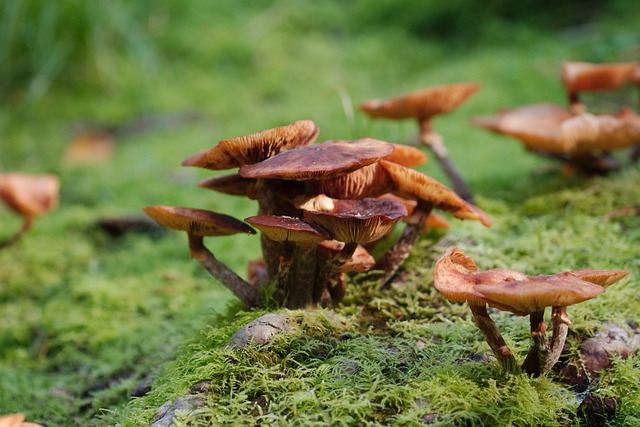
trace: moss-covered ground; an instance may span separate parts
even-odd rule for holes
[[[517,142],[470,126],[470,117],[534,102],[566,103],[559,76],[562,60],[615,61],[637,59],[639,7],[630,1],[622,11],[614,8],[586,26],[543,31],[516,24],[460,38],[433,38],[404,27],[413,17],[390,15],[387,25],[368,7],[357,1],[348,7],[336,2],[224,3],[196,1],[188,8],[170,0],[152,8],[144,25],[150,40],[144,63],[118,49],[97,55],[94,80],[54,86],[43,96],[7,101],[0,111],[0,171],[55,172],[62,180],[60,207],[35,223],[35,228],[14,247],[0,251],[0,413],[24,412],[29,420],[48,425],[149,425],[157,407],[186,393],[199,382],[206,398],[194,411],[179,414],[174,425],[474,425],[578,425],[576,412],[582,396],[563,383],[557,370],[545,378],[506,375],[482,355],[489,352],[464,305],[448,304],[432,287],[431,267],[448,245],[458,245],[483,269],[503,266],[533,275],[587,267],[628,269],[631,275],[591,301],[568,309],[573,322],[563,363],[578,364],[578,344],[611,321],[628,329],[640,322],[640,216],[606,220],[607,213],[640,203],[640,170],[637,165],[606,177],[566,177],[555,163],[527,154]],[[255,205],[248,200],[210,193],[194,185],[210,172],[179,167],[180,160],[223,139],[303,119],[313,119],[321,128],[320,140],[370,136],[401,143],[414,137],[414,123],[370,122],[357,111],[357,103],[427,86],[458,81],[479,81],[483,87],[464,107],[434,123],[448,143],[449,152],[494,223],[492,228],[453,219],[450,232],[423,237],[390,290],[378,292],[366,273],[352,278],[344,304],[332,311],[291,312],[273,309],[291,318],[293,329],[264,346],[232,351],[223,346],[240,326],[266,312],[244,312],[225,289],[188,258],[185,236],[171,232],[131,233],[115,239],[95,226],[100,219],[142,214],[141,207],[154,204],[182,205],[214,210],[243,218],[255,214]],[[122,125],[143,117],[160,118],[160,124],[117,137],[114,157],[91,166],[66,167],[60,160],[78,122]],[[590,393],[620,398],[620,406],[610,425],[640,425],[640,359],[637,355],[621,360],[591,383]],[[214,253],[244,277],[247,261],[260,256],[257,237],[241,236],[208,241]],[[527,318],[495,312],[496,322],[521,361],[530,346]],[[21,226],[18,217],[0,209],[0,239],[10,235]],[[445,181],[435,161],[420,170]],[[190,117],[169,127],[167,117]]]

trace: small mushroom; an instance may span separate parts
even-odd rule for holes
[[[609,114],[595,115],[587,113],[573,114],[553,104],[536,104],[498,113],[494,116],[473,119],[472,123],[478,126],[487,128],[498,133],[509,135],[521,141],[527,149],[538,154],[564,161],[570,171],[575,170],[586,174],[605,173],[618,166],[614,159],[610,156],[609,152],[635,145],[640,141],[640,118],[628,108],[615,115]]]
[[[454,190],[465,200],[473,202],[471,191],[449,158],[444,142],[443,137],[434,130],[431,122],[433,117],[442,114],[447,113],[454,110],[480,89],[480,85],[476,83],[458,83],[431,87],[407,93],[403,95],[385,100],[370,100],[361,105],[361,110],[372,118],[385,118],[399,120],[413,118],[418,121],[420,128],[420,140],[429,147],[443,168],[447,176],[451,179]]]
[[[288,293],[279,299],[286,302],[286,306],[292,308],[298,308],[310,306],[313,302],[314,276],[307,277],[315,271],[315,248],[320,242],[331,238],[328,233],[319,227],[297,218],[271,215],[260,215],[247,218],[244,220],[262,232],[269,240],[282,243],[284,249],[281,252],[278,269],[275,279],[276,291]],[[294,274],[299,285],[287,291],[287,285],[290,274]],[[294,272],[290,271],[295,264]],[[294,257],[298,260],[294,264]],[[308,267],[307,263],[314,263]]]
[[[625,85],[634,83],[638,84],[637,77],[640,66],[637,62],[599,64],[584,62],[570,62],[568,61],[563,64],[562,71],[562,81],[568,94],[571,107],[576,112],[582,112],[583,108],[580,103],[579,98],[579,93],[587,91],[596,91],[613,90]]]
[[[310,120],[302,120],[288,125],[274,128],[248,135],[220,141],[216,146],[191,156],[182,162],[182,166],[192,166],[216,170],[222,170],[260,162],[282,151],[306,145],[313,143],[320,129]]]
[[[370,198],[358,200],[333,200],[333,208],[324,211],[312,210],[305,210],[305,218],[319,225],[326,230],[334,239],[346,244],[338,256],[332,259],[320,273],[320,277],[335,278],[335,272],[351,259],[358,245],[377,240],[389,232],[396,222],[407,215],[406,208],[398,201]],[[334,285],[329,289],[330,293]]]
[[[56,208],[58,204],[60,183],[58,177],[49,174],[37,175],[18,173],[0,173],[0,199],[12,210],[23,217],[23,224],[18,233],[3,242],[0,242],[0,248],[7,247],[13,244],[32,227],[34,217],[40,216],[45,214]]]
[[[604,270],[584,269],[550,275],[528,276],[518,272],[504,269],[494,269],[480,272],[471,259],[455,247],[450,249],[437,261],[434,273],[434,284],[450,302],[469,302],[476,324],[481,330],[494,353],[502,365],[509,370],[514,370],[514,358],[485,309],[487,305],[505,311],[509,311],[517,315],[529,315],[531,332],[534,344],[521,367],[528,373],[536,376],[548,373],[558,360],[564,344],[570,322],[566,312],[566,307],[592,298],[604,292],[604,286],[599,284],[609,285],[626,276],[629,272],[622,270]],[[544,321],[544,312],[546,307],[552,307],[551,319],[553,326],[551,341],[547,339],[546,333],[547,327]]]
[[[205,210],[182,207],[162,206],[149,206],[142,209],[146,214],[162,226],[173,229],[187,232],[189,241],[190,256],[201,264],[212,276],[216,278],[228,288],[249,308],[257,306],[260,298],[257,290],[237,275],[224,264],[215,258],[213,254],[204,246],[203,238],[207,236],[218,236],[242,233],[255,234],[253,229],[239,220],[229,216]]]
[[[22,413],[13,414],[5,415],[0,416],[0,427],[44,427],[40,424],[29,422],[25,422],[25,417]]]
[[[256,199],[256,180],[244,178],[235,172],[234,174],[221,175],[205,179],[198,183],[198,187],[209,189],[226,194],[240,196],[246,196],[252,199]]]

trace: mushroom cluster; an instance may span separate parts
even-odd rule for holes
[[[264,304],[265,290],[272,289],[277,304],[291,308],[336,305],[344,297],[346,286],[345,273],[366,271],[374,267],[382,271],[381,285],[387,282],[405,259],[434,209],[446,211],[458,218],[476,220],[489,227],[490,222],[485,212],[466,201],[441,183],[411,168],[427,161],[418,148],[368,138],[345,141],[314,142],[320,130],[311,120],[301,120],[291,124],[219,142],[216,146],[188,158],[181,164],[215,170],[238,168],[237,172],[213,177],[199,182],[201,187],[232,195],[244,196],[257,201],[259,214],[245,219],[246,223],[214,212],[182,207],[150,206],[143,210],[162,226],[187,232],[191,256],[232,291],[248,308]],[[249,264],[249,281],[245,281],[217,260],[203,244],[203,237],[254,232],[259,229],[263,259]],[[364,247],[386,237],[400,220],[406,220],[406,226],[395,244],[376,262]]]
[[[623,107],[620,111],[602,114],[591,114],[579,100],[579,93],[587,91],[603,91],[640,83],[640,66],[636,63],[598,64],[567,62],[563,65],[562,79],[567,92],[571,108],[569,110],[557,105],[546,103],[529,105],[503,111],[493,116],[478,117],[471,120],[474,125],[516,138],[522,142],[528,150],[539,155],[556,159],[564,162],[566,174],[579,173],[589,175],[606,173],[621,166],[610,152],[640,145],[640,117],[627,106]],[[632,159],[639,156],[637,148],[631,155]]]
[[[539,376],[549,372],[559,359],[571,323],[567,313],[567,307],[590,299],[605,292],[605,288],[630,274],[625,270],[611,270],[581,269],[549,275],[529,276],[519,272],[502,268],[479,271],[473,260],[456,247],[452,247],[437,261],[434,271],[434,285],[449,302],[467,302],[473,315],[475,323],[482,332],[493,353],[503,368],[511,372],[517,372],[521,369],[530,375]],[[487,306],[521,316],[530,315],[530,331],[534,343],[520,369],[514,356],[488,312]],[[547,326],[544,320],[545,310],[548,306],[552,308],[551,316],[552,332],[550,341],[546,334]]]

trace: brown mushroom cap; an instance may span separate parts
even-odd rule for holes
[[[298,180],[324,179],[341,176],[373,163],[392,153],[394,146],[386,142],[369,138],[365,138],[352,141],[327,142],[298,148],[294,150],[285,151],[258,163],[242,166],[239,172],[242,177],[249,178],[260,178]]]
[[[305,211],[304,215],[306,219],[319,225],[330,233],[333,238],[339,241],[347,243],[365,243],[377,240],[389,232],[396,222],[407,214],[406,208],[397,201],[366,198],[361,200],[333,200],[333,208],[329,211]]]
[[[228,235],[241,233],[256,234],[254,230],[246,224],[230,216],[216,213],[206,210],[182,207],[164,206],[149,206],[142,209],[145,213],[159,224],[165,227],[186,232],[192,235],[199,236],[213,236]]]
[[[385,100],[373,100],[365,102],[360,106],[363,112],[373,118],[381,117],[392,119],[397,119],[416,118],[420,120],[424,119],[428,119],[436,115],[452,111],[460,105],[472,95],[479,90],[480,85],[476,83],[458,83],[431,87],[424,89],[410,92],[403,95]]]
[[[417,199],[432,203],[434,207],[451,213],[456,217],[462,219],[468,219],[480,221],[484,226],[490,226],[491,222],[486,213],[479,208],[465,201],[450,189],[436,180],[418,171],[390,162],[382,160],[380,163],[389,173],[394,185],[394,193],[402,197]]]
[[[536,276],[528,280],[503,282],[492,284],[479,284],[474,286],[474,290],[487,300],[488,305],[520,315],[528,314],[532,312],[541,311],[546,307],[560,306],[564,307],[588,300],[604,292],[604,288],[596,284],[582,280],[570,273],[560,273],[552,276]]]
[[[255,188],[256,180],[244,178],[235,172],[234,174],[229,174],[217,176],[205,179],[199,182],[197,186],[204,188],[213,190],[222,193],[231,195],[246,196],[252,199],[255,199]]]
[[[587,91],[612,90],[624,85],[634,82],[634,76],[639,66],[637,62],[623,63],[597,64],[585,62],[564,62],[562,70],[562,80],[568,92],[574,93],[578,92]]]
[[[260,215],[251,217],[245,219],[245,221],[259,230],[270,239],[279,242],[292,242],[302,244],[314,245],[331,238],[328,233],[316,225],[307,222],[298,218],[272,215]]]
[[[12,210],[21,215],[29,217],[42,215],[56,208],[58,203],[60,183],[58,177],[49,174],[35,175],[19,173],[8,173],[4,174],[0,174],[0,197]]]
[[[319,132],[319,129],[312,120],[301,120],[288,125],[270,129],[244,136],[220,141],[217,145],[192,156],[182,162],[182,166],[193,166],[216,170],[222,170],[260,162],[280,152],[293,148],[307,145],[313,143]]]

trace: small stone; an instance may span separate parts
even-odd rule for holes
[[[273,335],[291,330],[285,317],[277,314],[269,313],[249,323],[236,332],[226,347],[234,349],[243,348],[250,344],[259,345],[267,343],[271,339]]]

